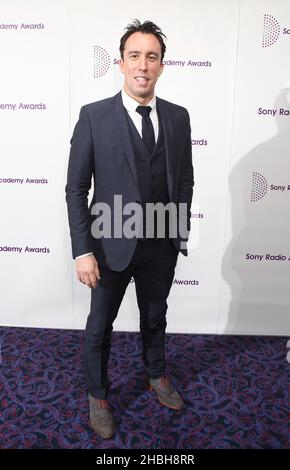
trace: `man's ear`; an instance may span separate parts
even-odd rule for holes
[[[119,68],[122,73],[124,73],[123,69],[124,65],[124,62],[122,58],[120,58],[119,64]]]
[[[162,73],[164,68],[164,64],[161,63],[159,73],[159,78]]]

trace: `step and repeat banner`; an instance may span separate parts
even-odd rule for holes
[[[290,333],[290,113],[290,2],[286,0],[148,0],[144,5],[128,0],[120,3],[113,0],[0,0],[0,55],[1,59],[0,90],[0,208],[1,220],[0,243],[0,325],[63,328],[83,328],[89,311],[91,291],[77,281],[71,249],[64,191],[71,135],[82,105],[114,95],[122,88],[123,79],[119,69],[119,42],[126,26],[132,19],[151,20],[159,25],[168,38],[163,72],[156,89],[157,96],[186,107],[191,115],[193,160],[195,175],[195,184],[192,211],[192,227],[188,259],[180,255],[169,300],[167,332],[285,335]],[[132,278],[115,324],[117,330],[137,331],[140,327],[134,284]]]

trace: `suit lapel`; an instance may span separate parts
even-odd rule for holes
[[[112,113],[114,125],[116,133],[119,137],[120,143],[126,156],[135,182],[139,190],[138,179],[133,146],[131,140],[131,138],[125,108],[124,108],[121,96],[121,92],[113,97],[111,102],[113,106],[113,111]]]

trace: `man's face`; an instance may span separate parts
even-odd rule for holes
[[[152,33],[147,33],[135,32],[127,40],[125,44],[124,57],[120,62],[120,69],[124,75],[124,89],[127,94],[145,106],[150,101],[154,93],[155,85],[163,70],[163,64],[161,64],[161,46],[157,38]]]

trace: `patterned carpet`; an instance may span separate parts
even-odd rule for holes
[[[141,356],[141,341],[138,333],[114,332],[112,350],[109,368],[112,385],[109,399],[116,419],[118,430],[114,438],[104,441],[90,429],[88,422],[89,413],[84,376],[84,359],[83,355],[84,331],[72,330],[32,329],[0,327],[1,352],[0,391],[1,414],[0,421],[0,448],[36,448],[160,449],[261,448],[289,448],[289,436],[287,428],[289,421],[288,385],[287,338],[279,337],[232,336],[168,334],[166,344],[168,368],[168,374],[186,402],[186,409],[178,412],[161,406],[152,392],[147,391],[144,385],[144,372]]]

